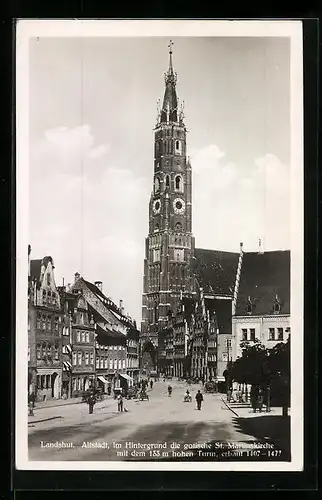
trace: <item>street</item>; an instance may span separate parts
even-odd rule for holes
[[[171,398],[167,393],[168,382],[159,381],[154,384],[153,389],[148,391],[150,401],[125,400],[126,411],[118,413],[116,400],[109,398],[95,405],[93,414],[88,414],[88,407],[85,403],[37,409],[28,426],[29,434],[29,459],[41,461],[97,461],[120,460],[217,460],[282,459],[282,452],[272,456],[267,439],[265,453],[260,450],[261,458],[253,452],[242,456],[238,447],[251,446],[260,441],[251,435],[251,431],[243,432],[234,414],[222,400],[223,394],[204,394],[204,401],[200,412],[196,407],[195,394],[199,388],[203,391],[200,385],[192,385],[189,389],[193,398],[192,403],[183,403],[183,396],[188,386],[183,382],[171,382],[173,389]]]

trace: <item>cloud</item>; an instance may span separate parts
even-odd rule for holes
[[[273,154],[268,154],[260,158],[255,158],[252,164],[247,166],[233,164],[226,157],[225,153],[216,145],[209,145],[199,150],[194,152],[191,159],[193,172],[193,229],[196,240],[196,245],[200,247],[237,251],[240,241],[244,242],[245,250],[257,250],[259,237],[267,249],[290,248],[290,214],[289,210],[290,200],[290,176],[289,167],[285,165]]]
[[[106,154],[108,150],[107,144],[96,146],[90,127],[85,126],[72,129],[62,127],[47,131],[41,141],[34,145],[31,158],[30,209],[30,241],[33,251],[33,259],[49,254],[53,256],[56,267],[58,282],[63,275],[66,282],[71,282],[73,274],[78,270],[89,280],[101,279],[106,285],[106,293],[117,302],[121,297],[131,315],[140,321],[144,243],[148,228],[147,210],[149,197],[149,187],[146,179],[135,175],[132,170],[119,168],[108,164]],[[106,161],[104,171],[95,168],[98,159],[103,157]],[[80,163],[87,166],[81,170]]]

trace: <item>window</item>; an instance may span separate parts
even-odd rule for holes
[[[280,313],[280,309],[281,307],[279,303],[279,302],[276,301],[274,304],[274,313],[276,314]]]
[[[252,328],[250,330],[250,339],[251,341],[255,341],[255,330],[256,329]]]
[[[118,363],[118,368],[121,369],[122,367],[122,360],[119,360]]]
[[[76,336],[76,341],[79,342],[80,342],[80,333],[81,332],[77,331]]]
[[[159,177],[156,177],[155,179],[154,188],[156,194],[160,189],[160,181]]]
[[[166,187],[170,187],[170,179],[169,175],[166,175],[165,182]]]
[[[82,363],[82,353],[80,350],[78,353],[78,365],[81,365]]]
[[[109,359],[105,358],[104,362],[104,366],[107,370],[108,366],[108,360]]]
[[[117,360],[114,360],[114,369],[117,369]]]
[[[179,176],[179,175],[175,177],[175,188],[177,191],[181,191],[183,190],[182,187],[183,189],[183,184],[181,176]]]
[[[81,378],[78,378],[78,390],[81,390],[82,389]]]
[[[90,352],[90,364],[93,365],[94,363],[94,353],[92,352]]]
[[[36,356],[39,361],[41,358],[41,347],[38,345],[37,344],[36,351]]]
[[[57,360],[59,359],[59,352],[58,347],[55,346],[54,351],[54,359]]]
[[[126,361],[124,358],[123,363],[123,369],[127,368],[126,367]]]
[[[117,350],[117,346],[115,345],[113,346],[114,350]]]
[[[275,340],[275,328],[269,328],[269,340]]]
[[[180,141],[178,140],[175,141],[175,146],[176,152],[180,152]]]
[[[77,364],[77,354],[78,353],[74,352],[72,354],[72,362],[75,367]]]
[[[58,331],[58,327],[59,319],[56,315],[55,320],[55,330]]]
[[[153,249],[153,262],[157,262],[160,261],[161,254],[161,250],[159,249]]]
[[[42,317],[42,329],[44,329],[45,331],[46,327],[46,317],[44,314]]]
[[[87,350],[85,353],[85,364],[88,365],[89,363],[89,353]]]
[[[182,226],[181,222],[177,222],[175,225],[175,230],[179,232],[182,231]]]
[[[81,334],[81,341],[82,343],[85,342],[85,332],[82,331]]]
[[[279,340],[283,340],[283,328],[277,328],[277,339]]]
[[[231,339],[227,339],[226,343],[227,347],[227,348],[231,348]]]
[[[100,364],[100,359],[97,355],[96,360],[96,368],[99,368]]]
[[[109,369],[112,370],[113,368],[113,360],[110,360],[109,363]]]
[[[100,357],[100,368],[104,368],[104,358],[102,357]]]
[[[178,262],[184,262],[184,249],[174,249],[174,260]]]
[[[46,327],[49,332],[51,329],[51,317],[49,314],[46,318],[45,316],[46,320]]]
[[[247,341],[247,329],[242,329],[242,339],[243,341]]]
[[[75,377],[73,380],[73,391],[76,391],[77,389],[77,380]]]

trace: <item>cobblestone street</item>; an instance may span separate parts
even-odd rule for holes
[[[89,414],[87,404],[72,404],[38,409],[36,408],[34,417],[29,417],[29,460],[65,461],[70,460],[92,461],[111,460],[193,459],[191,449],[195,444],[199,447],[215,441],[219,447],[228,443],[246,443],[259,441],[251,435],[251,430],[243,431],[236,421],[236,417],[223,401],[221,394],[204,394],[204,401],[201,412],[197,410],[194,398],[199,386],[192,384],[190,391],[193,397],[192,403],[183,403],[183,396],[187,386],[182,382],[172,382],[173,392],[170,398],[167,394],[167,383],[161,381],[156,383],[149,393],[149,401],[125,401],[126,412],[118,413],[116,400],[109,398],[96,404],[93,414]],[[161,449],[149,445],[162,445]]]

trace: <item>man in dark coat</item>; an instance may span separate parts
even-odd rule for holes
[[[96,402],[96,401],[95,397],[93,393],[90,393],[88,397],[87,401],[89,408],[89,414],[92,414],[93,412],[94,405]]]
[[[200,391],[199,389],[198,391],[195,398],[197,403],[197,409],[200,410],[201,410],[201,405],[203,401],[203,396]]]

